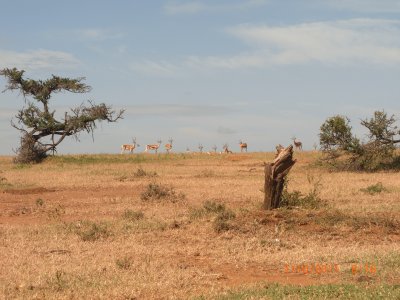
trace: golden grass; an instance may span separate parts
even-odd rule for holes
[[[261,209],[263,198],[263,162],[273,159],[273,153],[254,153],[210,156],[181,154],[159,155],[83,155],[54,157],[41,164],[26,167],[13,165],[11,157],[0,157],[0,290],[1,298],[91,298],[184,299],[201,295],[212,295],[235,288],[266,282],[305,284],[320,284],[331,282],[358,284],[365,277],[373,283],[400,284],[399,260],[400,256],[400,178],[397,173],[385,172],[374,173],[332,172],[311,165],[320,154],[308,152],[296,153],[295,157],[298,161],[290,173],[289,191],[298,190],[306,195],[312,188],[307,178],[312,177],[320,183],[320,196],[329,206],[314,210],[299,208],[266,212]],[[214,224],[218,213],[205,213],[193,218],[193,212],[201,210],[206,201],[223,204],[236,215],[229,222],[229,230],[216,230]],[[339,264],[340,272],[333,274],[288,274],[284,272],[285,265],[324,263]],[[162,198],[143,201],[140,196],[152,182],[172,188],[179,196],[173,201]],[[351,273],[351,266],[371,263],[376,266],[375,274]],[[364,189],[379,182],[385,187],[384,191],[374,194],[364,193]],[[150,176],[137,176],[139,168]]]

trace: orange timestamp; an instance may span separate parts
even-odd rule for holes
[[[340,271],[340,267],[338,264],[324,263],[313,263],[309,264],[290,264],[292,265],[287,264],[285,265],[284,270],[285,273],[293,273],[314,274],[335,273],[341,272]]]

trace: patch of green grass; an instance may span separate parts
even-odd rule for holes
[[[320,208],[326,206],[326,202],[321,199],[320,195],[321,185],[319,180],[315,180],[314,176],[307,176],[308,182],[312,186],[308,194],[304,195],[299,191],[289,192],[287,188],[288,184],[288,179],[285,183],[284,189],[283,189],[280,207],[285,207],[289,208],[298,207],[313,209]]]
[[[380,182],[377,183],[369,186],[365,188],[360,189],[360,191],[368,194],[373,195],[381,193],[387,191],[387,189],[383,186],[384,185]]]
[[[380,299],[384,300],[389,299],[400,299],[400,285],[367,285],[361,284],[357,285],[353,284],[332,284],[312,286],[301,286],[272,284],[268,284],[263,287],[259,288],[236,290],[225,292],[224,294],[212,296],[201,296],[194,298],[198,300],[203,299],[233,300],[250,299],[333,299]]]
[[[176,154],[166,154],[164,153],[155,155],[149,154],[138,153],[130,155],[110,154],[91,154],[69,155],[60,155],[50,156],[45,159],[45,163],[53,163],[58,165],[63,164],[75,164],[79,165],[94,164],[114,164],[123,163],[138,164],[157,161],[158,162],[179,160],[182,159],[182,155]]]

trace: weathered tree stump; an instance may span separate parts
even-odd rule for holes
[[[269,210],[278,208],[280,205],[281,197],[284,186],[285,178],[294,164],[295,164],[296,160],[293,160],[293,146],[291,145],[286,148],[277,149],[277,155],[273,162],[265,164],[265,173],[264,196],[264,209]]]

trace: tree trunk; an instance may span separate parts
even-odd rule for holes
[[[273,162],[265,164],[265,173],[264,196],[264,209],[269,210],[278,208],[280,205],[281,197],[286,175],[287,175],[294,164],[295,164],[296,160],[293,160],[293,146],[291,145],[286,148],[280,150],[277,154],[277,156]]]

